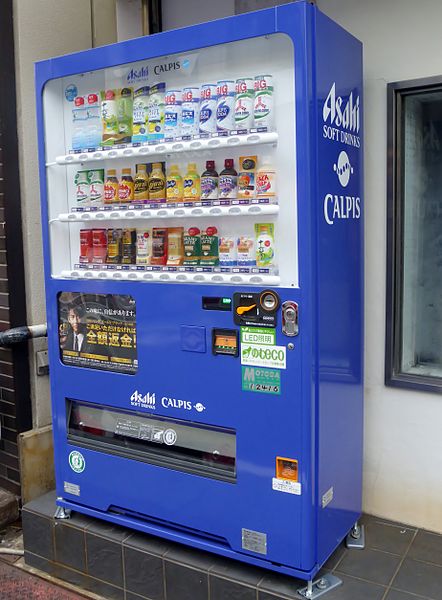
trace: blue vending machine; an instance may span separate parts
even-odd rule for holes
[[[363,396],[363,275],[362,48],[359,42],[309,3],[298,2],[39,62],[36,69],[41,198],[57,493],[59,506],[310,581],[358,519],[361,511]]]

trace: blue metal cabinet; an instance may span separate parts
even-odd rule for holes
[[[60,506],[300,578],[311,579],[356,521],[361,512],[363,389],[363,271],[362,52],[360,43],[307,2],[295,3],[48,60],[36,65],[41,197],[57,493]],[[296,130],[292,169],[296,183],[297,229],[292,249],[290,231],[284,239],[288,260],[297,263],[297,285],[264,285],[132,281],[64,278],[54,273],[55,253],[50,241],[51,199],[51,169],[55,169],[44,137],[49,128],[58,126],[44,106],[45,87],[52,81],[123,64],[278,34],[290,37],[294,50],[294,103]],[[68,365],[59,358],[59,294],[130,296],[136,304],[137,368],[134,374]],[[247,364],[240,356],[214,355],[214,329],[244,335],[234,317],[239,293],[260,295],[268,287],[276,294],[280,304],[274,313],[273,346],[258,346],[257,367],[250,376],[277,378],[276,393],[243,389]],[[126,423],[145,423],[151,419],[172,429],[170,442],[147,454],[123,441]],[[101,428],[108,433],[98,443],[92,425],[76,437],[72,419],[79,405],[99,430],[94,414],[107,412]],[[292,302],[299,311],[296,337],[283,333],[282,304]],[[298,471],[294,479],[277,473],[277,456],[294,461]],[[281,348],[286,365],[270,368],[264,351]],[[232,310],[206,310],[202,298],[224,299]],[[210,444],[219,442],[227,455],[210,456]],[[178,450],[177,431],[191,441],[189,446]],[[262,322],[250,323],[251,331],[260,335]],[[296,202],[288,196],[279,202]],[[238,339],[239,354],[245,345]]]

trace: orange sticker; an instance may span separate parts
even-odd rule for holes
[[[276,475],[277,479],[282,479],[294,481],[298,481],[298,461],[294,459],[285,458],[281,457],[276,457]]]

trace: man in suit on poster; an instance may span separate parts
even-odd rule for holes
[[[63,335],[64,331],[60,331],[60,345],[63,350],[69,350],[81,353],[86,353],[90,352],[90,346],[87,341],[86,334],[86,329],[84,324],[82,321],[82,311],[78,305],[72,305],[68,310],[67,316],[68,326],[67,334]]]

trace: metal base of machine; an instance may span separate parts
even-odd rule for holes
[[[364,525],[360,525],[357,521],[349,533],[346,538],[346,547],[349,549],[365,549],[365,529]]]
[[[70,519],[71,515],[71,509],[66,508],[62,506],[57,506],[54,515],[54,519],[65,520]],[[57,498],[57,500],[62,500],[62,498]]]
[[[328,573],[314,581],[309,581],[306,587],[298,589],[298,593],[300,596],[309,600],[315,600],[341,585],[343,581],[331,573]]]

